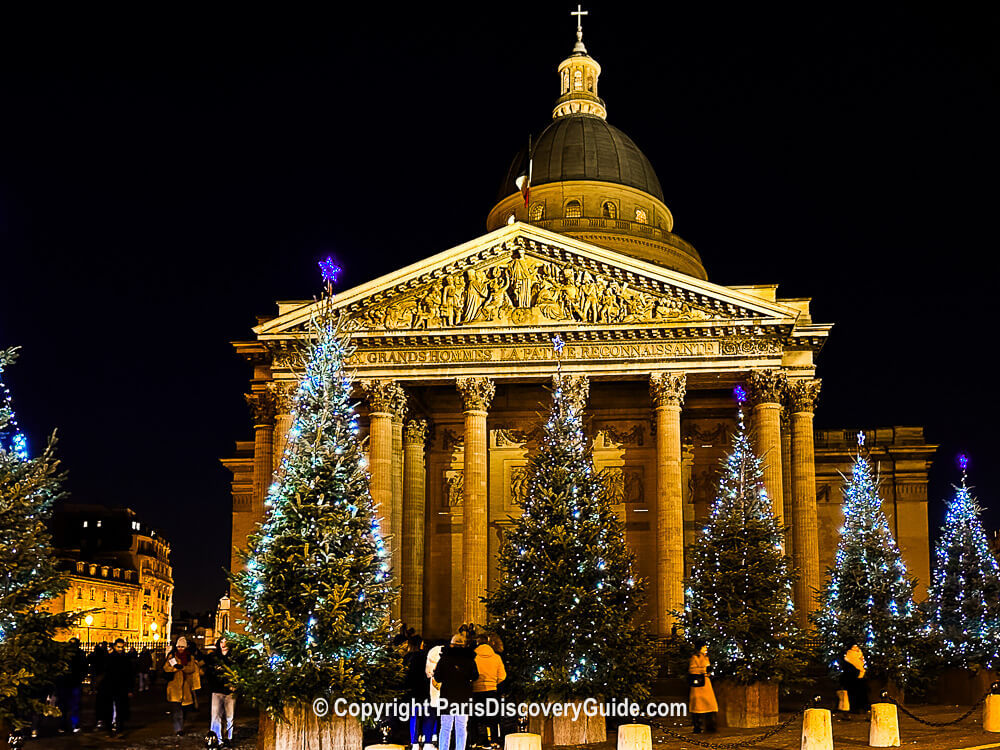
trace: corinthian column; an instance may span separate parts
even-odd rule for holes
[[[781,400],[787,385],[787,379],[784,373],[779,370],[755,370],[750,373],[747,383],[751,401],[757,455],[763,460],[763,479],[766,491],[771,502],[773,515],[779,526],[784,527],[783,479],[782,472],[781,437]]]
[[[393,542],[391,548],[392,581],[397,587],[401,584],[403,572],[403,429],[403,421],[407,411],[405,391],[401,386],[398,395],[393,405],[392,419],[391,490],[392,503],[391,522],[391,533]],[[397,598],[392,610],[394,619],[400,616],[401,598]]]
[[[684,532],[680,418],[681,408],[686,391],[686,375],[682,373],[655,373],[650,376],[650,388],[657,434],[656,451],[657,458],[656,481],[657,494],[656,521],[657,594],[656,598],[657,630],[660,636],[669,635],[676,618],[670,612],[683,610],[684,602],[683,582],[684,572]]]
[[[463,612],[463,621],[483,625],[486,621],[486,611],[482,598],[486,593],[488,568],[487,551],[488,537],[487,476],[488,461],[486,420],[488,408],[495,394],[495,382],[488,378],[458,378],[456,384],[463,401],[465,422],[464,457],[462,560],[465,590]]]
[[[403,433],[404,471],[403,484],[402,568],[401,619],[422,634],[425,521],[426,487],[425,454],[425,444],[427,433],[427,422],[421,418],[406,422]]]
[[[791,521],[794,517],[792,496],[793,492],[791,462],[791,432],[789,408],[787,401],[787,388],[786,389],[781,418],[782,485],[783,489],[785,536],[785,553],[794,560],[794,540],[792,531],[790,527]]]
[[[272,478],[274,457],[273,430],[277,408],[277,401],[274,385],[268,382],[263,389],[244,395],[252,412],[254,427],[254,459],[251,509],[252,513],[252,523],[263,522],[265,513],[265,502]]]
[[[395,562],[398,540],[392,536],[394,527],[392,470],[393,466],[393,437],[392,422],[398,406],[405,398],[402,388],[393,380],[371,380],[362,382],[362,389],[369,403],[369,464],[371,476],[371,494],[380,522],[380,529]],[[399,603],[396,597],[392,609],[392,619],[399,619]],[[393,581],[397,581],[398,571],[394,566],[392,571]]]
[[[794,596],[800,627],[811,627],[808,617],[817,607],[816,593],[820,585],[818,542],[818,523],[816,503],[814,442],[813,433],[813,412],[820,389],[820,379],[789,381],[789,398],[791,429],[793,510],[792,518],[794,562],[801,574],[795,585]]]

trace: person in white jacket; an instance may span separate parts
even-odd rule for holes
[[[425,668],[425,672],[430,684],[430,712],[424,723],[424,735],[426,739],[423,750],[433,750],[438,743],[438,733],[440,721],[437,709],[440,699],[440,686],[435,686],[433,675],[441,656],[444,646],[440,642],[428,650]]]

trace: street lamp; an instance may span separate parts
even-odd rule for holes
[[[156,632],[158,627],[157,623],[154,621],[150,624],[149,628],[152,634],[152,638],[155,643],[159,638],[159,634]]]
[[[89,649],[91,644],[90,629],[94,620],[93,615],[89,614],[85,617],[84,621],[87,627],[87,644]]]

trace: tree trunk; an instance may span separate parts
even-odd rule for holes
[[[753,728],[779,724],[778,711],[778,683],[753,683],[749,685],[743,685],[720,679],[716,686],[716,695],[719,706],[719,721],[722,726],[741,728]]]
[[[285,721],[276,721],[263,712],[261,713],[257,746],[258,750],[363,750],[362,727],[355,718],[330,716],[318,719],[310,706],[285,706]]]

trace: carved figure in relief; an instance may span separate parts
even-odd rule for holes
[[[428,293],[421,297],[417,303],[417,308],[413,318],[413,329],[425,329],[429,327],[431,322],[435,320],[436,316],[433,303],[433,293]]]
[[[561,296],[563,304],[563,317],[566,319],[583,319],[579,303],[580,299],[580,291],[578,287],[575,275],[572,268],[568,266],[563,269],[563,282],[561,290]]]
[[[563,315],[563,306],[560,300],[559,290],[552,276],[552,269],[543,267],[539,273],[539,286],[536,301],[536,306],[542,315],[550,319],[561,319]]]
[[[466,289],[464,319],[467,323],[477,319],[480,309],[488,294],[488,280],[485,271],[480,269],[469,269],[466,274]]]
[[[518,249],[510,265],[513,292],[517,307],[527,308],[532,306],[534,289],[537,279],[538,269],[541,263],[527,256]]]
[[[509,284],[504,268],[497,266],[493,268],[492,273],[487,283],[489,291],[489,295],[482,309],[481,318],[490,321],[506,319],[513,306],[507,293]]]
[[[440,316],[444,325],[457,326],[462,321],[464,284],[460,276],[449,276],[445,281],[442,291]]]
[[[598,285],[594,277],[589,272],[584,272],[584,276],[585,280],[582,285],[583,303],[583,317],[586,322],[598,323],[600,293]]]

